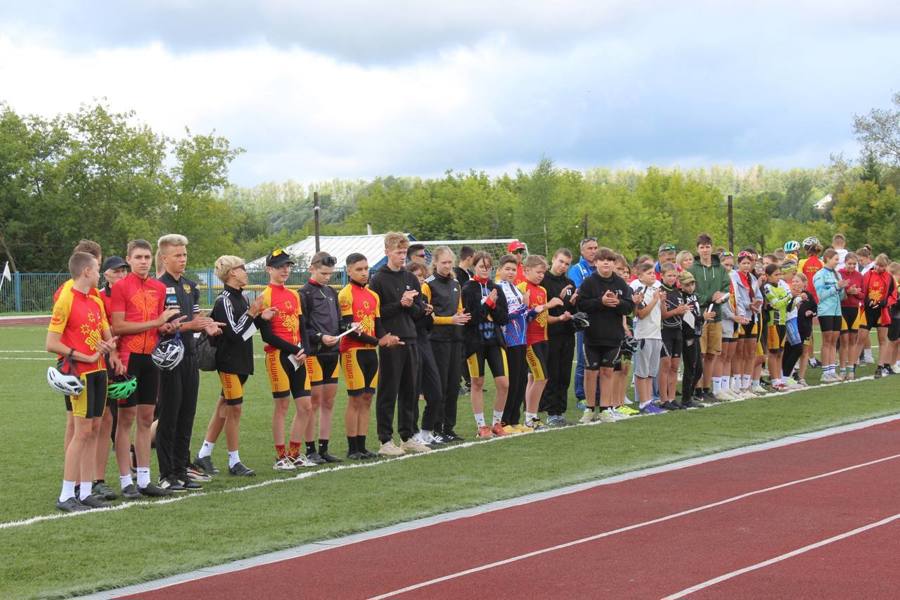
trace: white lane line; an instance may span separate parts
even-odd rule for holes
[[[900,518],[900,512],[886,518],[805,546],[761,562],[722,575],[690,587],[665,597],[663,600],[675,600],[751,571],[757,570],[830,544],[888,524]]]
[[[451,580],[545,554],[598,540],[622,533],[650,526],[736,502],[751,497],[825,478],[900,458],[900,454],[895,454],[867,462],[772,486],[755,490],[710,503],[657,518],[589,536],[575,540],[460,571],[371,597],[369,600],[382,600]]]

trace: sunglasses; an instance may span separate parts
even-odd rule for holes
[[[724,258],[727,257],[734,257],[734,255],[732,252],[726,251],[722,251],[724,252],[720,253],[720,257]]]
[[[598,241],[596,237],[587,237],[583,239],[582,239],[580,243],[581,247],[582,246],[587,243],[592,242],[596,242]]]
[[[426,254],[424,253],[420,254],[416,254],[415,256],[419,258],[426,258]]]
[[[314,264],[329,267],[335,267],[337,260],[334,256],[329,255],[321,258]]]

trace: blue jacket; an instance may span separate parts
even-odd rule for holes
[[[569,268],[567,274],[568,278],[572,280],[576,287],[579,288],[585,279],[595,272],[595,267],[582,256],[580,260]]]
[[[815,273],[813,281],[818,299],[818,316],[842,316],[841,307],[841,301],[845,295],[845,290],[836,286],[841,277],[834,271],[824,267]]]

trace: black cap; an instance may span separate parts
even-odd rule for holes
[[[118,256],[109,256],[104,262],[100,271],[104,272],[108,270],[113,270],[128,266],[127,262],[122,258]]]
[[[282,249],[279,248],[272,251],[266,258],[266,267],[279,267],[288,264],[295,264],[291,256]]]

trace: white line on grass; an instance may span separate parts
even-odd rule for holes
[[[758,563],[718,576],[665,597],[663,600],[675,600],[751,571],[757,570],[830,544],[891,523],[900,519],[900,512],[886,518],[805,546]]]
[[[587,543],[630,531],[646,527],[739,501],[747,498],[840,474],[899,458],[900,453],[867,462],[772,486],[748,492],[710,503],[657,518],[574,540],[560,544],[460,571],[371,597],[370,600],[381,600],[444,582],[548,553]]]
[[[104,512],[124,510],[135,507],[162,505],[205,496],[243,492],[273,485],[288,483],[324,474],[352,469],[371,468],[403,460],[407,460],[423,456],[504,441],[527,435],[545,434],[569,429],[573,427],[609,425],[600,421],[595,421],[584,425],[576,423],[571,426],[560,428],[548,428],[529,434],[510,435],[483,440],[477,440],[435,449],[430,452],[421,454],[409,454],[393,458],[384,458],[372,462],[340,466],[302,472],[292,477],[272,479],[253,484],[211,492],[194,492],[160,500],[144,501],[132,501],[102,509],[71,513],[58,513],[41,515],[24,519],[0,523],[0,530],[22,527],[44,522],[68,518],[76,518]],[[780,396],[837,384],[823,384],[818,386],[771,394],[768,396]],[[637,417],[631,417],[625,421],[635,418],[659,418],[660,415],[641,415]],[[855,383],[863,381],[868,378],[862,378],[845,383]],[[710,405],[710,407],[728,404],[734,401]]]

